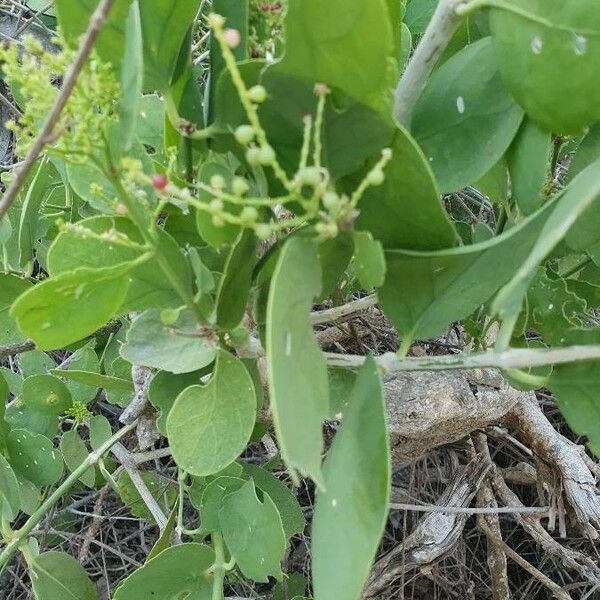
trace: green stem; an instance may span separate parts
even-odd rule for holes
[[[520,369],[509,369],[505,372],[515,380],[525,385],[534,387],[535,389],[539,389],[545,387],[548,381],[548,377],[541,376],[537,376],[527,372]]]
[[[220,532],[214,532],[211,537],[213,546],[215,553],[215,562],[213,566],[213,585],[212,600],[223,600],[224,594],[225,565],[224,546],[222,535]]]
[[[506,318],[502,323],[499,330],[495,345],[495,352],[501,352],[505,350],[509,347],[519,315],[519,312]]]
[[[86,470],[97,463],[107,451],[130,431],[135,428],[137,424],[137,420],[121,429],[110,438],[95,451],[89,454],[86,458],[65,480],[40,506],[30,517],[21,528],[14,532],[12,538],[3,549],[0,555],[0,574],[14,554],[18,551],[19,547],[26,538],[46,515],[51,508],[56,505],[63,496],[75,485]]]

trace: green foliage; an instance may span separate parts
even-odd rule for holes
[[[238,359],[226,351],[219,351],[211,380],[204,386],[192,386],[184,390],[177,398],[167,418],[167,432],[174,458],[181,468],[195,476],[205,476],[219,472],[236,458],[247,444],[254,426],[256,407],[256,399],[253,382],[244,364]]]
[[[385,526],[389,500],[390,462],[381,377],[375,359],[368,358],[359,372],[333,365],[362,363],[361,359],[322,352],[313,326],[345,325],[314,310],[332,309],[346,319],[345,305],[375,291],[382,311],[398,330],[403,354],[414,340],[426,342],[463,320],[465,335],[495,358],[538,348],[576,354],[599,349],[596,309],[600,307],[600,87],[596,73],[600,60],[600,10],[594,0],[471,0],[458,8],[463,18],[452,37],[432,48],[430,24],[437,1],[349,0],[213,1],[210,7],[199,0],[116,0],[78,77],[61,112],[0,227],[0,359],[0,424],[0,509],[3,519],[0,571],[17,550],[24,553],[36,599],[96,599],[93,584],[75,560],[59,552],[41,552],[29,534],[71,488],[112,486],[132,515],[163,527],[146,563],[117,586],[113,600],[226,597],[229,584],[269,584],[259,592],[299,600],[309,587],[317,600],[359,600]],[[57,0],[43,19],[55,12],[59,27],[55,48],[48,52],[34,39],[0,48],[1,75],[23,114],[5,127],[14,134],[17,160],[29,151],[62,89],[97,0]],[[571,427],[599,454],[596,360],[557,365],[527,365],[506,374],[517,387],[549,387]],[[174,461],[172,478],[157,474],[143,456],[136,472],[120,468],[105,453],[119,439],[135,455],[160,433],[159,455],[167,445]],[[281,571],[285,553],[308,528],[311,536],[312,580]],[[255,443],[274,432],[279,450],[265,464],[253,464]],[[392,119],[393,90],[402,72],[396,101],[411,96],[406,129]],[[109,403],[141,418],[122,430]],[[442,357],[423,357],[400,365],[423,368]],[[315,509],[304,513],[298,499],[311,501],[315,489]],[[329,447],[324,442],[323,425],[336,432]],[[144,486],[167,519],[160,520]],[[497,327],[497,355],[488,347]],[[452,357],[459,366],[470,359],[466,353]],[[372,347],[357,337],[355,352]],[[418,64],[440,52],[438,64]],[[313,482],[292,491],[303,476]]]
[[[391,472],[383,389],[375,362],[369,357],[358,375],[349,402],[349,408],[336,435],[324,466],[324,489],[318,492],[313,521],[313,582],[316,600],[323,600],[335,597],[341,600],[355,600],[360,598],[386,522]]]

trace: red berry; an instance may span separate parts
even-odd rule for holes
[[[158,191],[163,191],[166,187],[168,183],[167,177],[163,174],[154,174],[152,177],[152,184],[154,188]]]
[[[271,12],[275,13],[280,11],[282,7],[281,3],[278,2],[272,5],[271,6]]]
[[[271,9],[270,5],[269,4],[265,2],[260,5],[260,10],[265,13],[270,11]]]

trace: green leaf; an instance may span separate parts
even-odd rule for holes
[[[357,277],[362,287],[367,290],[382,286],[385,280],[386,265],[384,252],[381,242],[374,240],[372,236],[369,232],[355,232],[353,236],[354,241],[355,253],[354,265]]]
[[[50,440],[42,435],[35,434],[23,429],[14,429],[8,434],[7,444],[11,464],[15,470],[34,484],[40,487],[52,485],[60,479],[63,473],[63,466],[62,459],[55,450]]]
[[[64,433],[60,442],[60,447],[66,466],[71,473],[78,468],[87,458],[89,453],[77,430],[73,429]],[[95,468],[92,466],[83,473],[79,479],[83,484],[92,489],[95,483]]]
[[[568,290],[566,281],[562,278],[550,279],[544,268],[539,267],[528,291],[526,304],[529,316],[526,328],[538,331],[548,345],[560,346],[564,344],[567,331],[573,327],[581,326],[581,322],[578,316],[586,312],[586,303],[574,293]]]
[[[11,522],[16,518],[20,509],[21,500],[18,482],[14,472],[9,463],[1,453],[0,456],[0,512],[2,519]]]
[[[231,554],[244,576],[258,582],[268,582],[269,575],[279,579],[282,575],[280,563],[284,556],[286,547],[286,541],[280,516],[275,504],[267,494],[263,494],[263,502],[258,499],[253,481],[248,481],[239,490],[228,495],[224,500],[220,516],[221,527],[224,539]]]
[[[23,266],[29,264],[33,259],[33,249],[38,237],[38,228],[40,220],[42,203],[49,184],[49,174],[51,163],[50,164],[45,156],[40,161],[34,177],[27,190],[23,203],[20,215],[19,234],[19,246],[20,262]]]
[[[312,569],[315,600],[356,600],[360,598],[378,548],[388,514],[391,471],[385,407],[382,384],[374,360],[369,357],[359,374],[349,404],[349,409],[335,437],[324,466],[325,488],[318,491],[312,527]]]
[[[384,312],[391,320],[403,338],[430,338],[442,334],[452,322],[465,318],[481,305],[486,302],[506,283],[529,254],[554,205],[551,203],[509,231],[486,242],[443,251],[432,252],[386,251],[387,269],[386,281],[379,294]],[[400,288],[406,292],[399,293]]]
[[[100,363],[97,355],[93,348],[96,341],[92,341],[76,351],[70,358],[61,373],[53,373],[64,380],[74,400],[87,404],[93,400],[96,394],[97,389],[76,381],[77,376],[71,375],[76,372],[81,373],[81,372],[98,374],[100,370]]]
[[[512,187],[512,195],[520,211],[525,215],[531,214],[540,207],[545,183],[550,169],[550,162],[552,147],[552,140],[551,135],[543,131],[531,120],[526,119],[523,123],[507,154]]]
[[[215,369],[212,377],[208,384],[189,387],[179,395],[167,418],[167,431],[173,456],[179,466],[195,476],[205,476],[218,472],[238,457],[249,441],[254,425],[256,414],[256,398],[252,379],[242,361],[225,351],[221,350],[217,354]]]
[[[490,26],[499,63],[505,85],[532,118],[549,131],[564,134],[578,134],[587,124],[600,119],[600,82],[597,77],[597,67],[600,61],[600,5],[594,0],[582,0],[566,3],[561,0],[506,0],[502,2],[491,2],[490,20]]]
[[[286,539],[289,539],[295,535],[303,532],[306,526],[306,520],[297,499],[287,486],[270,472],[257,465],[244,464],[244,473],[252,478],[256,487],[269,496],[276,506],[281,518],[281,520]]]
[[[24,380],[22,388],[22,399],[25,405],[37,412],[44,414],[59,416],[72,406],[72,399],[71,394],[65,384],[56,377],[49,375],[42,374],[28,377]]]
[[[45,374],[56,366],[55,361],[47,353],[36,350],[32,350],[24,353],[19,354],[17,358],[20,372],[24,377],[28,377],[32,375]]]
[[[239,477],[227,476],[219,476],[207,484],[202,493],[200,503],[192,501],[192,503],[201,510],[201,525],[202,531],[206,534],[220,531],[221,527],[219,517],[225,497],[229,494],[240,489],[245,484],[245,480]]]
[[[101,388],[109,391],[122,392],[134,392],[134,387],[132,381],[112,376],[104,375],[93,372],[73,370],[52,370],[51,373],[64,379],[70,382],[80,383],[85,386],[97,389]]]
[[[286,574],[283,582],[277,582],[273,588],[273,593],[272,600],[304,600],[304,597],[299,595],[304,593],[308,585],[308,581],[306,577],[300,573],[294,572]]]
[[[177,500],[178,493],[176,484],[171,480],[152,471],[144,471],[139,474],[153,497],[156,501],[163,509],[170,510],[174,505]],[[118,478],[116,483],[119,496],[122,501],[128,508],[132,515],[153,522],[154,518],[131,479],[129,475],[126,471],[122,471]]]
[[[468,46],[452,57],[433,74],[415,107],[412,119],[412,134],[423,150],[430,163],[442,192],[451,193],[475,182],[497,163],[511,143],[522,121],[523,113],[502,85],[491,38],[485,38]]]
[[[583,249],[600,236],[600,232],[595,229],[597,222],[594,218],[585,218],[591,210],[598,214],[598,200],[600,196],[600,159],[581,173],[572,181],[558,200],[552,204],[553,208],[528,255],[511,279],[498,294],[491,309],[503,319],[510,315],[520,312],[524,296],[538,266],[549,253],[566,237],[567,244],[576,249]]]
[[[80,268],[46,280],[27,291],[16,300],[12,306],[10,314],[16,321],[22,333],[33,339],[38,349],[49,350],[60,348],[82,339],[94,332],[108,321],[116,312],[123,302],[128,288],[128,279],[124,275],[130,270],[132,262],[108,268],[98,269]],[[78,315],[75,320],[72,315]]]
[[[270,396],[274,424],[282,456],[294,479],[298,470],[312,478],[320,485],[322,481],[321,468],[322,435],[321,428],[328,411],[328,387],[326,365],[309,321],[309,315],[313,300],[320,293],[321,277],[315,241],[304,238],[292,238],[286,243],[281,251],[271,283],[267,311],[266,345]]]
[[[121,97],[119,107],[122,151],[126,154],[131,148],[137,126],[137,120],[139,115],[144,73],[143,47],[139,0],[133,0],[125,24],[125,42],[124,53],[121,65]]]
[[[420,250],[431,250],[452,247],[456,241],[456,234],[442,203],[431,167],[415,140],[404,129],[397,127],[392,146],[392,158],[385,171],[385,180],[382,186],[368,188],[359,204],[360,212],[356,225],[357,229],[370,231],[376,239],[382,242],[385,248]]]
[[[34,286],[30,282],[13,275],[9,274],[0,273],[0,345],[8,345],[24,341],[26,338],[19,332],[13,319],[9,313],[10,306],[19,296]]]
[[[341,421],[348,410],[349,403],[356,380],[356,372],[344,368],[332,367],[328,369],[330,397],[330,403],[328,420],[334,420]]]
[[[195,600],[212,600],[212,576],[208,571],[214,562],[215,556],[213,550],[207,546],[193,543],[175,545],[165,550],[149,561],[142,567],[135,571],[118,586],[114,596],[114,600],[148,600],[153,597],[157,600],[171,598],[187,598]]]
[[[89,421],[90,443],[92,449],[97,450],[107,441],[112,437],[112,428],[107,418],[102,415],[96,415],[91,417]]]
[[[167,417],[172,407],[180,393],[190,386],[198,384],[204,371],[198,371],[177,375],[164,371],[159,371],[153,376],[148,389],[148,398],[151,403],[160,413],[156,421],[156,425],[160,433],[166,437],[167,435]]]
[[[189,29],[198,11],[200,0],[154,0],[150,3],[141,1],[140,7],[144,52],[143,60],[144,64],[144,85],[146,89],[152,91],[156,90],[165,91],[169,88],[175,69],[180,50]]]
[[[318,253],[321,266],[322,280],[322,286],[320,298],[324,299],[331,296],[342,279],[353,256],[354,252],[354,246],[352,235],[348,232],[341,232],[334,238],[325,240],[318,244]]]
[[[422,35],[424,32],[438,4],[438,0],[408,0],[406,4],[406,9],[404,21],[413,35]]]
[[[131,0],[116,0],[109,14],[107,21],[103,26],[94,45],[95,50],[103,61],[111,63],[116,70],[120,67],[124,48],[124,27],[127,17]],[[55,6],[60,27],[69,46],[77,47],[81,35],[86,31],[91,16],[98,4],[97,0],[55,0]]]
[[[51,438],[57,433],[59,422],[59,417],[57,414],[43,413],[33,409],[24,404],[23,399],[19,397],[6,406],[5,419],[11,429],[26,429],[32,433],[37,433]]]
[[[225,267],[225,271],[221,279],[217,296],[216,317],[216,323],[221,329],[226,330],[234,329],[242,321],[246,307],[252,281],[253,270],[257,261],[256,252],[257,240],[251,230],[243,230],[235,245],[230,252]]]
[[[555,366],[547,385],[556,398],[562,413],[570,427],[578,434],[587,436],[590,448],[596,457],[600,457],[600,403],[598,397],[598,389],[600,385],[600,361],[585,361]],[[600,344],[600,337],[598,329],[592,330],[574,330],[567,337],[566,343],[575,345],[592,344]]]
[[[334,0],[324,3],[319,0],[290,0],[285,24],[286,55],[277,69],[281,72],[312,84],[321,82],[346,94],[353,99],[378,110],[387,103],[389,86],[388,69],[388,58],[393,54],[394,42],[389,13],[384,0],[371,0],[366,3],[359,0]]]
[[[50,551],[34,557],[30,564],[30,577],[36,600],[97,600],[98,596],[93,585],[82,566],[72,557],[62,552]]]
[[[132,364],[166,370],[177,374],[195,371],[209,365],[214,359],[216,350],[213,342],[203,336],[193,315],[187,310],[182,311],[175,323],[168,325],[163,324],[160,317],[160,311],[156,309],[150,309],[141,314],[131,325],[127,334],[127,340],[120,350],[121,356]]]
[[[125,236],[121,243],[101,239],[83,234],[75,230],[67,230],[59,234],[48,251],[48,266],[52,275],[59,275],[83,266],[92,269],[110,267],[118,263],[135,260],[143,256],[143,239],[135,226],[128,218],[100,216],[79,221],[78,225],[100,236],[108,236],[111,231],[115,231]],[[129,274],[131,281],[122,309],[123,312],[141,311],[149,308],[158,307],[163,308],[180,306],[181,298],[174,290],[155,260],[152,258],[134,267]],[[191,291],[191,270],[177,244],[170,235],[159,229],[157,233],[158,237],[158,249],[169,263],[171,272],[176,276],[182,287]]]
[[[589,132],[581,142],[577,150],[569,167],[567,178],[569,182],[582,171],[597,160],[600,156],[600,123],[596,123],[590,128]]]

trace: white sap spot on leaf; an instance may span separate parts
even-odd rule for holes
[[[548,305],[548,310],[552,310],[554,307],[554,306],[552,303]]]
[[[331,504],[332,507],[337,507],[337,501],[336,499],[332,499]]]
[[[541,54],[541,53],[543,49],[543,41],[540,36],[536,36],[532,38],[531,45],[532,52],[537,55]]]
[[[33,461],[35,465],[38,465],[38,462],[35,458],[34,461]]]
[[[457,109],[460,114],[464,114],[465,110],[465,102],[463,96],[458,96],[456,102]]]
[[[335,417],[336,420],[341,420],[343,417],[343,413],[340,412],[336,414]]]
[[[84,291],[85,287],[85,286],[83,283],[76,288],[74,293],[75,299],[79,300]]]
[[[51,327],[51,323],[50,322],[46,322],[42,324],[41,327],[42,330],[46,330]]]
[[[576,55],[581,56],[585,55],[587,51],[587,46],[588,40],[584,37],[576,34],[574,37],[573,46],[574,51]]]
[[[286,356],[290,356],[292,351],[292,338],[291,334],[288,330],[286,333],[285,340],[285,354]]]

